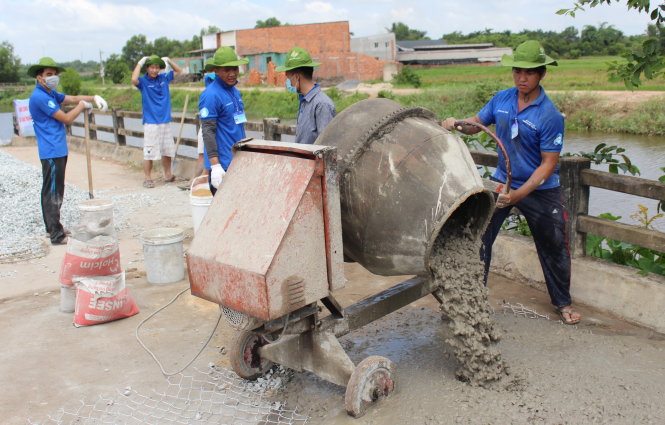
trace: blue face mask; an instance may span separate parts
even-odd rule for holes
[[[288,91],[292,93],[297,94],[297,91],[296,87],[292,86],[292,85],[289,78],[286,78],[286,87]]]

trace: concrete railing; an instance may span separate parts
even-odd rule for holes
[[[144,134],[143,130],[135,130],[127,129],[125,125],[125,118],[138,119],[142,119],[142,113],[138,112],[128,111],[113,107],[110,111],[103,112],[96,110],[91,111],[89,121],[89,137],[92,141],[97,139],[97,131],[107,132],[113,134],[115,143],[120,146],[126,146],[126,137],[144,138]],[[263,133],[263,140],[281,140],[281,134],[295,135],[295,126],[282,124],[278,118],[265,118],[261,121],[248,121],[245,125],[246,131],[254,131]],[[113,124],[112,127],[96,124],[95,119],[95,115],[102,115],[111,116]],[[183,123],[195,126],[197,133],[200,126],[200,122],[197,114],[196,116],[185,116]],[[182,137],[179,143],[185,146],[197,147],[197,140],[195,139]],[[67,127],[67,131],[70,136],[72,127],[84,128],[84,123],[76,121]],[[179,124],[181,120],[181,115],[174,115],[171,122]]]
[[[660,252],[665,252],[665,233],[652,229],[617,222],[589,215],[589,197],[590,187],[596,187],[612,191],[625,193],[656,200],[665,200],[665,183],[658,181],[616,174],[590,169],[590,160],[583,157],[570,156],[559,158],[559,171],[565,205],[568,213],[569,227],[574,230],[569,236],[569,247],[573,258],[584,256],[586,251],[586,234],[592,234],[629,243]],[[495,167],[498,159],[497,153],[471,150],[472,156],[476,164],[486,166]]]

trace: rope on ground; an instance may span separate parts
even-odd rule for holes
[[[525,317],[531,319],[536,319],[543,318],[550,321],[549,315],[545,314],[541,314],[534,310],[526,307],[522,303],[512,304],[503,300],[502,306],[504,315],[508,312],[510,312],[517,316]]]
[[[175,376],[181,373],[191,365],[200,355],[207,346],[213,337],[216,330],[219,325],[223,314],[221,310],[216,323],[211,332],[207,340],[196,355],[182,368],[175,372],[170,373],[165,370],[162,364],[154,353],[144,344],[139,335],[139,331],[142,326],[153,317],[176,301],[180,296],[191,288],[187,287],[177,294],[173,299],[141,321],[135,330],[135,338],[146,352],[150,355],[160,368],[162,374],[167,377]]]

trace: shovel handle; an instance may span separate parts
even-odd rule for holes
[[[93,186],[91,164],[91,158],[89,136],[89,110],[85,108],[84,113],[84,135],[86,154],[87,169],[88,185],[88,189],[89,199],[94,199],[93,190]]]
[[[177,138],[175,147],[175,151],[173,161],[173,168],[175,168],[175,164],[177,156],[177,150],[180,143],[183,127],[189,99],[189,94],[187,94],[184,103],[183,111],[181,117],[178,135]]]

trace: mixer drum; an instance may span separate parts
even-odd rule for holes
[[[451,224],[468,227],[473,237],[480,238],[490,218],[494,203],[492,194],[485,189],[468,149],[462,140],[441,127],[434,112],[418,107],[405,108],[390,99],[368,99],[350,106],[337,116],[317,139],[315,144],[337,147],[344,254],[374,273],[381,275],[396,275],[429,274],[428,258],[433,244],[440,232],[447,232]]]

